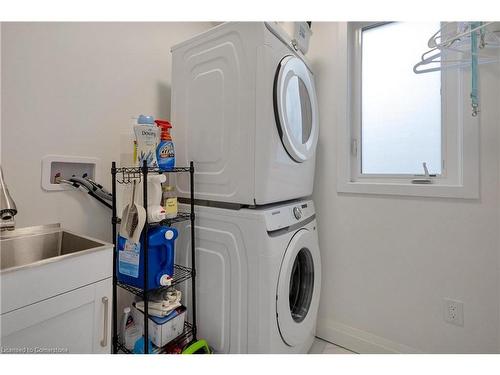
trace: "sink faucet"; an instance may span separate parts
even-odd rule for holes
[[[4,180],[3,173],[1,166],[0,167],[0,230],[13,230],[15,227],[15,221],[14,217],[17,213],[17,209],[14,201],[10,195],[7,187]]]

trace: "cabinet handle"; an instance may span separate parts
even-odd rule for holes
[[[104,322],[103,333],[103,337],[100,343],[101,347],[105,347],[107,346],[108,336],[108,298],[106,297],[102,297],[102,302],[104,305]]]

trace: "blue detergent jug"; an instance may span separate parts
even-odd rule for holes
[[[173,276],[174,270],[174,243],[179,234],[176,228],[161,226],[149,230],[148,235],[148,246],[149,250],[148,255],[148,274],[147,289],[153,289],[168,285],[169,281]],[[143,240],[141,239],[140,244],[132,244],[125,238],[118,236],[117,247],[118,254],[117,259],[117,277],[119,281],[139,288],[144,289],[144,261]]]

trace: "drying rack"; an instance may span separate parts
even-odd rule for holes
[[[160,171],[159,168],[147,167],[146,162],[140,167],[128,167],[116,168],[116,162],[112,162],[111,172],[112,176],[112,226],[114,250],[113,255],[113,340],[112,353],[133,353],[122,344],[118,334],[117,325],[118,318],[117,313],[117,286],[143,299],[144,303],[144,337],[149,339],[148,324],[148,298],[151,293],[173,287],[187,280],[191,280],[191,302],[192,322],[185,321],[183,333],[163,347],[154,349],[153,353],[164,353],[166,349],[180,342],[190,342],[196,340],[197,331],[196,320],[196,297],[195,278],[196,274],[195,265],[195,224],[194,201],[194,165],[191,160],[189,167],[175,167],[168,171]],[[177,217],[170,219],[166,219],[158,223],[148,223],[146,213],[146,221],[141,235],[144,258],[143,266],[144,286],[147,288],[148,282],[148,229],[158,226],[170,226],[174,223],[190,220],[191,250],[191,267],[175,264],[173,277],[170,285],[153,289],[142,289],[117,281],[117,225],[121,222],[117,216],[116,193],[116,184],[128,184],[134,181],[143,181],[143,206],[147,211],[148,190],[147,175],[153,174],[170,173],[190,173],[190,212],[179,212]],[[144,354],[149,354],[148,340],[144,338]]]

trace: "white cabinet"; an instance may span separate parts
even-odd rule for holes
[[[112,340],[111,333],[112,291],[112,277],[102,280],[17,309],[1,315],[1,345],[3,353],[15,352],[30,353],[44,352],[57,353],[110,353]]]

